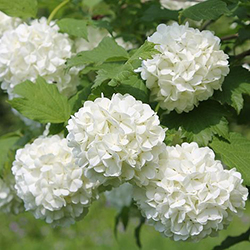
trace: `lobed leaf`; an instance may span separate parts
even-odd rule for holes
[[[42,77],[38,77],[35,84],[30,81],[26,81],[16,86],[14,90],[20,97],[9,101],[12,107],[28,118],[43,123],[60,123],[64,122],[68,120],[71,114],[71,107],[67,99],[64,95],[60,94],[56,86],[52,84],[48,84]]]

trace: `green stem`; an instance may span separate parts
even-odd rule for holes
[[[64,6],[70,2],[70,0],[66,0],[64,1],[57,6],[51,13],[48,19],[47,23],[49,24],[59,10]]]
[[[156,114],[157,113],[160,107],[160,103],[158,103],[155,109]]]

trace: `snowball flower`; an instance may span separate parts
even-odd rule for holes
[[[22,200],[17,196],[16,191],[14,187],[14,177],[11,175],[8,176],[6,176],[4,180],[0,178],[0,212],[9,213],[7,214],[12,213],[16,214],[20,213],[24,211],[24,208]]]
[[[219,230],[221,230],[229,224],[234,214],[241,215],[248,195],[248,189],[242,186],[242,181],[241,174],[234,169],[228,170],[224,170],[220,161],[216,160],[213,151],[207,147],[198,148],[197,142],[189,144],[184,142],[181,146],[171,147],[167,147],[164,153],[160,156],[160,162],[158,175],[147,187],[135,190],[135,198],[143,213],[156,230],[175,240],[188,240],[197,241],[209,235],[214,234]]]
[[[0,37],[2,36],[5,31],[7,31],[11,30],[15,28],[21,23],[21,19],[17,18],[11,17],[0,11]]]
[[[55,136],[36,139],[32,144],[26,144],[24,148],[18,150],[13,164],[12,171],[15,177],[16,183],[15,187],[18,195],[24,202],[26,210],[31,211],[37,219],[43,219],[54,226],[58,225],[65,226],[70,225],[84,216],[87,212],[93,196],[92,190],[93,186],[84,178],[82,169],[75,165],[71,150],[67,145],[67,140],[55,135]]]
[[[89,26],[87,30],[88,32],[88,41],[82,38],[77,38],[75,41],[76,52],[78,53],[82,51],[87,51],[92,50],[97,47],[102,40],[106,37],[110,37],[110,35],[107,30],[93,27],[94,26]],[[125,49],[128,50],[132,49],[135,47],[132,43],[128,42],[126,42],[120,37],[115,39],[116,43]]]
[[[95,183],[97,181],[101,184],[115,186],[126,180],[131,180],[138,185],[146,185],[150,179],[154,177],[157,164],[158,153],[165,136],[165,132],[160,126],[159,118],[150,107],[150,106],[139,101],[130,95],[113,94],[111,100],[104,97],[98,98],[94,101],[86,101],[83,107],[69,120],[67,128],[69,132],[67,138],[69,142],[69,146],[73,148],[73,153],[76,159],[77,164],[83,168],[86,176]]]
[[[205,0],[160,0],[161,5],[165,8],[172,10],[178,10],[187,8],[192,6],[200,2],[202,2]]]
[[[56,83],[59,91],[68,96],[69,96],[75,93],[78,82],[78,75],[79,69],[73,68],[66,74],[65,65],[66,59],[72,57],[72,43],[67,34],[59,33],[59,27],[52,23],[48,26],[46,18],[32,21],[30,25],[25,23],[21,24],[16,28],[12,30],[6,31],[0,40],[0,81],[2,81],[2,89],[6,90],[12,99],[13,97],[13,90],[16,85],[26,80],[34,81],[40,75],[50,84]]]
[[[148,41],[156,44],[155,47],[159,52],[159,54],[154,55],[152,59],[144,60],[141,67],[136,71],[141,73],[142,80],[146,80],[146,85],[151,91],[151,100],[159,102],[162,109],[170,111],[175,110],[179,113],[184,111],[188,112],[198,105],[198,102],[205,100],[212,96],[214,91],[220,89],[225,76],[229,73],[228,57],[220,48],[220,39],[214,35],[209,31],[201,31],[189,27],[188,24],[184,25],[173,24],[169,26],[161,24],[157,27],[157,31],[152,36],[148,37]]]

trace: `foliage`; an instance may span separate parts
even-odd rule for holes
[[[111,97],[113,93],[130,94],[139,100],[150,105],[160,117],[161,125],[167,128],[165,144],[172,145],[195,141],[201,146],[208,146],[213,149],[217,157],[229,168],[235,168],[243,175],[245,185],[250,186],[250,158],[248,154],[250,147],[250,138],[247,126],[250,122],[249,117],[250,71],[241,67],[245,63],[250,64],[249,57],[249,23],[250,7],[248,0],[208,0],[187,8],[178,10],[172,10],[162,7],[158,1],[125,0],[116,1],[110,0],[73,0],[69,1],[53,0],[25,0],[21,1],[13,0],[0,0],[0,10],[10,16],[23,18],[25,20],[45,16],[55,20],[62,33],[67,33],[72,40],[79,38],[89,40],[88,27],[97,27],[108,33],[93,50],[82,51],[68,59],[65,67],[67,71],[75,67],[82,68],[79,75],[80,81],[77,92],[72,97],[68,98],[59,92],[55,84],[48,84],[42,77],[38,77],[35,83],[28,80],[14,87],[17,98],[7,101],[11,106],[26,117],[40,123],[52,123],[48,134],[67,133],[65,127],[68,120],[87,100],[94,100],[102,95]],[[157,103],[151,101],[150,92],[145,82],[135,70],[141,66],[142,60],[150,59],[159,52],[154,45],[146,40],[147,36],[153,33],[158,24],[176,21],[182,24],[188,21],[190,25],[200,30],[209,29],[221,38],[222,48],[230,57],[230,73],[226,76],[221,89],[216,91],[210,99],[202,102],[190,112],[178,114],[174,111],[170,112],[162,110]],[[17,131],[0,137],[0,171],[2,176],[5,170],[9,171],[16,149],[35,138],[42,133],[43,127],[34,134],[30,128],[25,127]],[[126,230],[131,217],[131,207],[124,207],[116,217],[115,228],[115,235],[117,235],[120,221]],[[245,240],[249,239],[249,231],[237,237],[229,237],[219,246],[213,249],[224,249]],[[144,245],[139,236],[145,218],[137,214],[135,217],[140,220],[135,229],[134,234],[138,246]],[[134,49],[127,49],[117,43],[117,38],[121,38],[126,42],[130,42],[134,44]],[[51,14],[58,6],[65,2],[63,6]],[[235,133],[235,127],[240,128],[241,133]]]

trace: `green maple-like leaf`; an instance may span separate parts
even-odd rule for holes
[[[244,94],[250,95],[250,72],[247,70],[241,67],[235,67],[233,68],[232,68],[228,76],[226,77],[224,82],[222,86],[222,91],[218,91],[214,94],[214,98],[218,100],[224,104],[225,103],[226,103],[234,108],[237,111],[238,115],[243,107],[244,100],[243,97]]]
[[[189,142],[195,141],[201,146],[206,146],[212,139],[216,134],[225,138],[228,138],[228,122],[225,117],[227,113],[223,107],[218,102],[209,100],[210,101],[201,102],[197,108],[188,113],[177,114],[176,112],[171,112],[170,114],[163,116],[162,124],[170,129],[174,129],[177,131],[181,128],[181,133],[185,140]]]
[[[67,99],[64,95],[60,94],[56,86],[52,84],[48,84],[43,78],[39,77],[35,83],[30,81],[26,81],[16,86],[14,90],[20,97],[9,101],[12,107],[28,118],[43,123],[49,123],[47,122],[56,123],[60,123],[64,122],[68,120],[71,114],[71,107]]]
[[[250,185],[250,153],[249,155],[250,149],[250,141],[248,140],[240,134],[236,133],[230,133],[229,140],[229,142],[221,140],[217,138],[214,138],[214,139],[210,145],[210,146],[215,152],[215,153],[219,155],[222,160],[228,167],[233,168],[235,167],[242,174],[244,181],[246,185]]]

